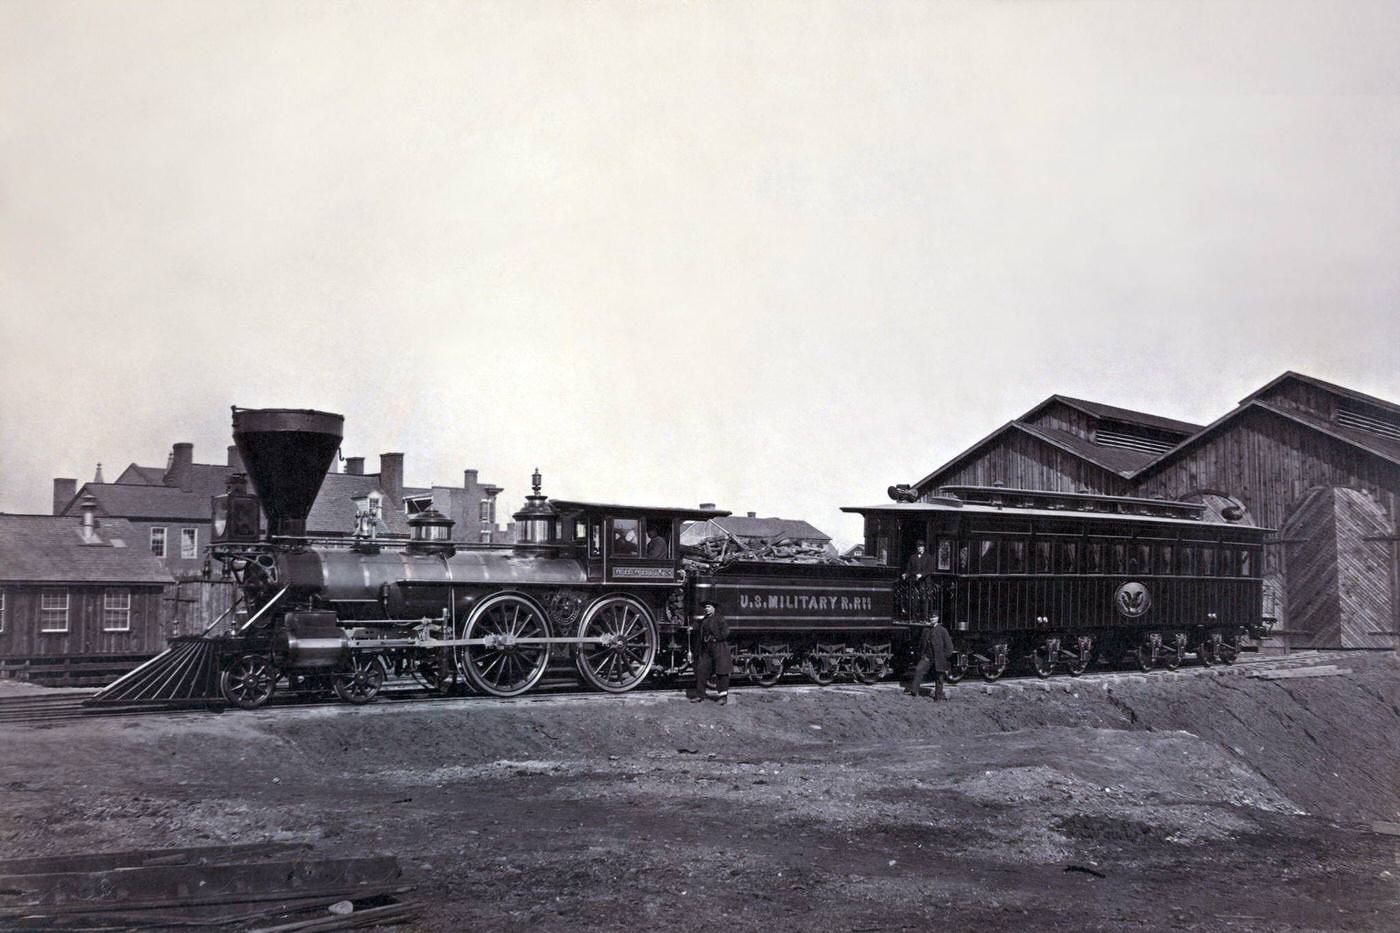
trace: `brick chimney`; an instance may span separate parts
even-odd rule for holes
[[[245,472],[244,465],[236,445],[228,445],[227,452],[226,464],[237,472]]]
[[[191,469],[193,462],[193,444],[186,442],[173,444],[169,465],[164,478],[167,485],[174,485],[186,490],[191,489]]]
[[[476,469],[468,469],[464,471],[464,488],[469,489],[473,488],[479,485],[479,471]]]
[[[388,507],[397,510],[403,510],[403,453],[380,453],[380,489],[388,500]]]
[[[701,502],[698,507],[703,510],[716,510],[716,504],[707,502]]]
[[[364,471],[364,457],[348,457],[344,459],[344,472],[348,475],[363,475]]]
[[[747,513],[747,517],[752,519],[757,517],[755,512],[754,511],[750,511],[748,512]]]
[[[53,483],[53,515],[61,515],[76,494],[77,480],[72,478],[54,478]]]

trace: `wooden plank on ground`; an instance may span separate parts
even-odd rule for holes
[[[41,857],[26,859],[0,860],[0,876],[14,876],[102,871],[124,868],[166,865],[210,864],[262,856],[285,855],[294,852],[311,850],[308,843],[267,842],[245,844],[140,850]]]
[[[1329,665],[1315,667],[1281,670],[1251,671],[1248,676],[1254,678],[1269,680],[1295,679],[1347,675],[1352,673],[1352,669],[1340,668]]]

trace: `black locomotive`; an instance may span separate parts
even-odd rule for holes
[[[844,676],[870,683],[890,674],[910,653],[910,628],[940,617],[952,630],[958,649],[954,679],[974,670],[992,680],[1022,656],[1044,677],[1060,666],[1075,675],[1097,659],[1133,658],[1142,666],[1176,666],[1192,651],[1205,663],[1233,661],[1241,636],[1260,624],[1259,554],[1263,531],[1197,504],[961,487],[929,500],[847,509],[865,515],[869,558],[861,564],[692,561],[680,543],[683,524],[730,514],[722,510],[648,507],[549,499],[540,492],[540,475],[517,518],[521,539],[510,547],[452,543],[450,519],[431,510],[411,516],[408,542],[377,538],[371,531],[346,539],[307,538],[304,521],[342,437],[342,416],[310,410],[234,408],[233,435],[257,495],[236,486],[213,502],[214,538],[210,557],[236,579],[243,598],[214,630],[174,640],[167,653],[107,688],[93,702],[225,701],[249,709],[265,704],[283,678],[297,687],[331,689],[350,703],[371,700],[389,674],[411,674],[434,688],[509,697],[531,690],[559,660],[570,660],[584,684],[616,694],[691,669],[690,633],[702,599],[716,602],[729,618],[737,675],[768,686],[795,671],[822,685]],[[902,570],[916,538],[930,542],[934,566],[914,580]]]

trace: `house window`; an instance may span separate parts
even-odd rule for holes
[[[67,589],[45,589],[41,591],[40,612],[40,632],[68,632],[68,618],[69,598]]]
[[[5,592],[3,588],[0,588],[0,633],[3,633],[5,626]]]
[[[150,529],[150,549],[155,556],[162,558],[166,557],[166,528],[162,527],[154,527]]]
[[[126,589],[109,588],[104,590],[103,605],[103,630],[111,632],[123,632],[130,631],[130,618],[131,600],[130,591]]]
[[[481,522],[491,523],[494,519],[494,499],[484,499],[479,504],[479,517]]]
[[[480,532],[480,543],[489,544],[492,542],[492,532],[489,530],[484,530]]]
[[[182,559],[194,559],[198,557],[197,533],[197,529],[193,528],[183,528],[181,531],[181,542],[180,555]]]

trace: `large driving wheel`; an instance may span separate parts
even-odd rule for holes
[[[621,596],[610,596],[596,601],[583,615],[579,623],[578,638],[602,638],[603,642],[579,644],[576,666],[586,682],[603,691],[613,693],[626,692],[644,681],[652,669],[658,647],[658,636],[650,613],[637,601]]]
[[[487,598],[471,613],[461,636],[466,639],[485,639],[485,644],[465,645],[458,648],[457,665],[476,690],[496,697],[510,697],[522,694],[537,684],[546,670],[550,653],[548,643],[521,643],[521,639],[549,638],[549,631],[543,612],[531,602],[519,596],[505,594]]]
[[[265,704],[272,697],[279,675],[268,656],[256,654],[247,654],[238,658],[220,674],[220,690],[227,701],[243,709],[255,709]]]
[[[333,686],[336,694],[343,701],[357,705],[367,703],[375,698],[382,687],[385,677],[384,665],[378,656],[366,654],[353,654],[349,663],[349,670],[336,674]]]

